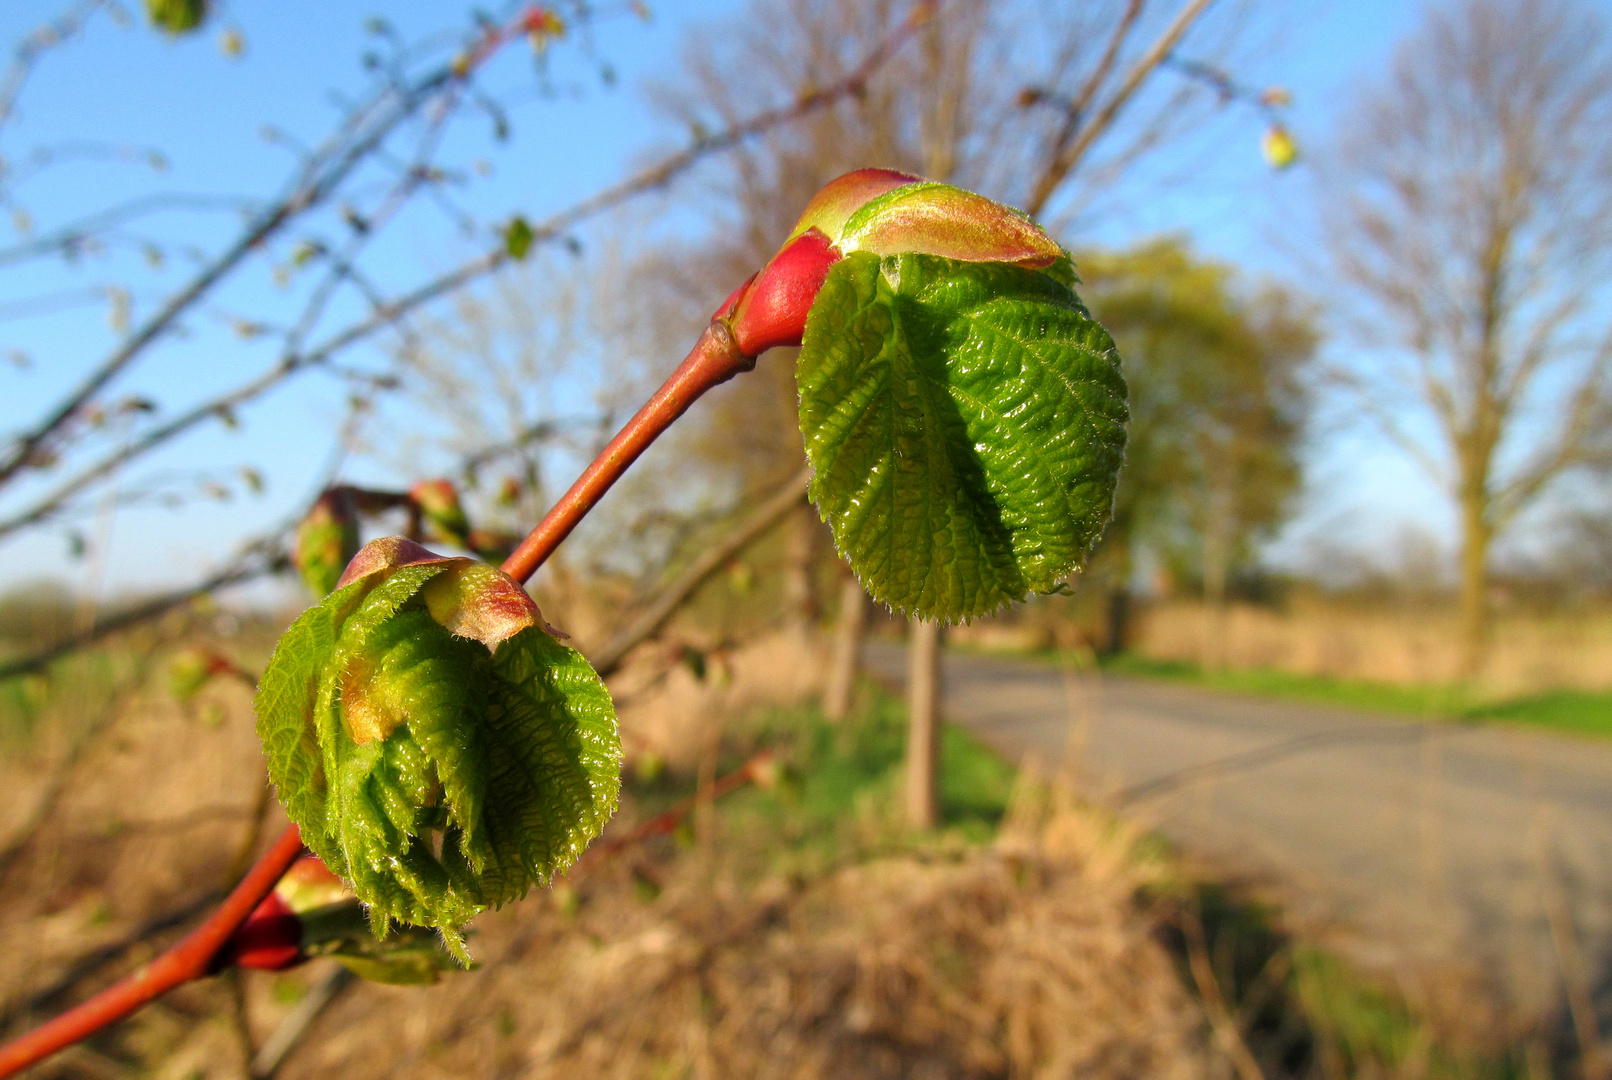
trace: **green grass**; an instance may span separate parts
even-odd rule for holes
[[[768,709],[735,729],[718,771],[727,772],[757,750],[770,748],[787,767],[788,781],[771,790],[744,789],[723,800],[719,809],[721,842],[728,856],[758,874],[796,867],[808,873],[866,852],[934,840],[910,834],[902,825],[906,714],[900,698],[870,686],[858,713],[839,724],[828,722],[815,707]],[[939,796],[943,836],[965,844],[989,842],[1006,810],[1016,771],[963,729],[944,724],[941,733]],[[629,782],[629,789],[649,814],[693,792],[692,778],[666,776],[650,784]]]
[[[1522,1080],[1529,1075],[1526,1056],[1520,1046],[1501,1046],[1483,1050],[1453,1045],[1433,1031],[1401,996],[1362,976],[1337,955],[1301,943],[1291,948],[1290,1006],[1301,1012],[1311,1028],[1316,1053],[1326,1074],[1350,1077],[1419,1076],[1434,1080]]]
[[[1403,686],[1296,674],[1270,669],[1233,670],[1210,672],[1188,662],[1155,660],[1129,653],[1102,659],[1101,668],[1105,672],[1121,676],[1183,682],[1212,689],[1420,717],[1459,716],[1465,705],[1463,689],[1455,686]]]
[[[1128,653],[1101,661],[1102,670],[1120,676],[1180,682],[1217,690],[1417,718],[1509,723],[1540,727],[1597,737],[1612,737],[1612,692],[1556,691],[1501,701],[1477,702],[1470,691],[1455,685],[1398,686],[1365,681],[1303,675],[1265,669],[1207,672],[1190,663],[1153,660]]]
[[[1464,718],[1475,720],[1491,720],[1530,726],[1538,726],[1599,737],[1612,736],[1612,693],[1560,690],[1514,700],[1471,707],[1462,714]]]
[[[906,715],[901,701],[890,693],[874,690],[858,715],[839,725],[826,721],[814,707],[778,710],[763,715],[755,732],[760,742],[779,748],[799,776],[792,814],[817,823],[834,822],[861,799],[898,796],[904,777]],[[943,826],[962,830],[973,840],[988,840],[1007,805],[1015,770],[960,727],[942,725],[939,788]]]

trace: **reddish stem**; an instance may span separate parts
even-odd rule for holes
[[[13,1074],[121,1019],[175,987],[211,973],[222,948],[272,890],[303,849],[297,827],[292,824],[215,912],[184,940],[132,976],[0,1050],[0,1080]],[[678,368],[610,443],[501,567],[515,579],[525,582],[647,447],[707,390],[754,366],[755,357],[742,355],[725,321],[713,321]],[[751,778],[748,766],[741,779],[729,778],[738,784]],[[651,826],[664,827],[659,818]]]
[[[272,890],[303,849],[297,828],[291,825],[212,914],[178,944],[129,977],[19,1039],[0,1048],[0,1078],[10,1076],[125,1017],[175,987],[211,973],[215,958],[233,933]]]
[[[573,874],[590,868],[629,848],[655,836],[670,834],[705,800],[714,801],[748,784],[756,782],[762,768],[772,763],[771,751],[765,751],[752,758],[739,768],[713,782],[707,790],[686,798],[662,813],[619,837],[595,843],[573,867]]]
[[[707,390],[754,366],[755,358],[741,354],[725,322],[715,321],[708,326],[686,358],[647,403],[629,421],[529,535],[502,564],[503,571],[522,583],[526,581],[648,446]]]

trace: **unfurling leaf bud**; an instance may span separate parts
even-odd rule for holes
[[[441,972],[456,965],[435,939],[420,932],[393,934],[384,942],[374,936],[359,902],[350,889],[315,856],[301,857],[229,940],[214,961],[215,970],[230,966],[282,972],[315,957],[331,957],[363,978],[386,983],[415,985],[436,982]]]
[[[305,583],[317,596],[324,596],[333,590],[344,569],[359,549],[359,527],[357,507],[350,489],[338,488],[325,491],[315,502],[296,530],[292,551],[292,562]]]
[[[256,696],[258,726],[278,793],[310,849],[350,884],[382,937],[392,921],[437,927],[454,955],[467,962],[460,927],[479,911],[517,899],[572,863],[613,812],[619,781],[619,741],[611,698],[585,659],[550,636],[535,605],[522,587],[502,572],[474,559],[441,557],[402,537],[375,540],[358,553],[331,594],[298,619],[279,642]]]
[[[851,216],[873,200],[894,189],[925,181],[919,176],[893,170],[871,168],[853,171],[831,181],[818,191],[808,203],[790,234],[791,239],[815,227],[834,241],[838,240]]]
[[[1009,207],[963,189],[930,182],[918,182],[896,188],[868,202],[847,220],[836,243],[844,254],[862,250],[880,256],[908,254],[934,255],[965,262],[1012,264],[1035,269],[1047,268],[1064,256],[1061,248],[1028,218]]]
[[[351,892],[317,857],[304,856],[294,863],[269,895],[230,938],[214,964],[218,967],[234,966],[262,970],[285,970],[307,960],[305,914],[355,901]]]
[[[823,187],[809,202],[783,247],[756,276],[737,289],[714,316],[728,323],[741,353],[754,357],[770,347],[800,345],[805,329],[807,316],[832,266],[856,251],[882,256],[910,254],[933,255],[964,262],[1003,263],[1041,270],[1067,259],[1061,248],[1024,215],[980,195],[893,170],[865,169],[843,175]]]
[[[153,26],[171,35],[183,34],[197,29],[207,17],[208,7],[206,0],[145,0],[148,17]]]
[[[305,959],[302,949],[303,928],[300,920],[276,891],[265,898],[231,937],[214,962],[219,969],[230,966],[260,970],[279,971],[295,966]]]
[[[462,507],[456,487],[447,478],[417,482],[409,491],[409,497],[418,509],[429,529],[429,538],[469,549],[470,524]]]

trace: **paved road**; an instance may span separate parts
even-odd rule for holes
[[[1425,975],[1477,968],[1515,1007],[1552,1008],[1562,999],[1561,949],[1581,958],[1581,983],[1612,1006],[1612,744],[1549,733],[1443,723],[1422,724],[1328,708],[1247,698],[1158,683],[1077,677],[1045,664],[951,653],[943,661],[946,712],[1014,761],[1033,750],[1050,769],[1068,752],[1086,793],[1160,829],[1191,857],[1275,891],[1292,917],[1311,930],[1321,930],[1367,965]],[[890,683],[904,678],[904,651],[898,644],[870,643],[866,658],[871,671]]]

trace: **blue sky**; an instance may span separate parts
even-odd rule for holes
[[[364,85],[356,58],[375,41],[363,24],[381,13],[407,38],[444,26],[456,5],[325,0],[233,0],[222,23],[177,42],[101,19],[80,38],[48,55],[24,90],[16,120],[0,131],[0,152],[14,169],[39,145],[90,141],[162,148],[168,170],[159,175],[145,162],[64,164],[16,188],[38,229],[140,189],[268,196],[290,169],[288,150],[262,137],[265,123],[312,143],[337,115],[331,98]],[[465,203],[483,221],[520,213],[535,219],[599,188],[682,138],[647,105],[645,82],[674,75],[680,50],[696,27],[717,24],[742,6],[733,0],[660,0],[651,21],[614,17],[596,27],[597,51],[620,75],[614,88],[604,87],[573,41],[552,51],[556,99],[525,98],[513,111],[514,139],[495,146],[474,123],[465,128],[461,157],[484,157],[492,170],[466,190]],[[110,544],[100,587],[114,592],[188,580],[232,542],[290,513],[329,454],[341,396],[328,378],[315,375],[243,413],[237,432],[212,424],[151,464],[149,470],[207,470],[233,480],[242,465],[264,470],[265,494],[173,510],[146,508],[91,515],[76,527]],[[150,270],[134,248],[68,267],[52,260],[0,272],[0,427],[19,427],[116,344],[107,286],[128,286],[136,319],[183,277],[184,252],[169,250],[162,270]],[[1287,251],[1302,241],[1303,171],[1273,174],[1259,158],[1261,118],[1250,110],[1223,126],[1229,134],[1207,155],[1201,146],[1158,162],[1160,172],[1188,172],[1193,178],[1096,227],[1086,239],[1118,245],[1161,232],[1185,233],[1203,250],[1286,281],[1297,273]],[[1244,0],[1253,15],[1255,49],[1239,62],[1238,77],[1250,85],[1282,84],[1295,92],[1291,123],[1301,143],[1325,141],[1352,82],[1380,69],[1415,8],[1396,0]],[[1316,494],[1285,545],[1296,552],[1307,531],[1352,529],[1368,540],[1408,518],[1442,531],[1448,524],[1432,491],[1400,460],[1357,433],[1331,436],[1315,455]],[[265,271],[243,272],[216,310],[186,322],[189,335],[118,390],[157,398],[168,412],[271,362],[269,345],[242,341],[228,329],[229,303],[255,311],[287,306]],[[477,248],[427,214],[398,223],[382,270],[400,284],[453,264]],[[0,583],[78,573],[60,528],[45,528],[5,542]],[[0,7],[0,41],[15,41],[61,5],[32,0]],[[184,218],[183,233],[199,246],[215,247],[239,219],[224,211]],[[530,54],[521,46],[490,71],[493,86],[529,84]],[[228,59],[217,45],[225,27],[237,29],[248,43],[244,58]],[[0,214],[0,249],[19,238]],[[25,352],[27,367],[4,361]]]

